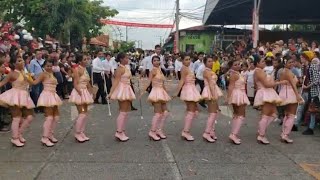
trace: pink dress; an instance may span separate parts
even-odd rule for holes
[[[196,102],[200,101],[202,97],[201,96],[195,85],[195,77],[193,73],[189,70],[189,72],[187,76],[185,77],[185,81],[181,91],[180,98],[181,100],[186,101],[192,102]]]
[[[224,95],[223,94],[221,90],[216,83],[218,79],[217,75],[213,72],[212,71],[211,69],[207,68],[206,68],[211,74],[211,78],[209,79],[210,83],[206,80],[208,79],[204,79],[205,86],[202,93],[202,98],[206,100],[216,100],[220,97]],[[214,85],[213,86],[210,90],[210,84]],[[213,89],[213,92],[211,92],[211,89]]]
[[[165,91],[164,86],[164,82],[165,78],[160,69],[157,69],[157,73],[155,77],[153,78],[152,83],[152,89],[148,97],[148,101],[153,102],[167,102],[171,100],[171,99],[167,92]]]
[[[238,72],[239,77],[237,81],[235,81],[235,85],[228,100],[229,105],[230,104],[233,104],[238,106],[245,105],[250,105],[250,102],[247,96],[246,91],[246,78],[243,74],[239,74]]]
[[[296,96],[293,89],[291,85],[287,85],[285,84],[280,86],[281,88],[279,94],[280,97],[282,101],[280,105],[282,106],[290,104],[294,104],[298,103]],[[294,80],[294,84],[297,84],[298,80],[295,75]]]
[[[37,104],[38,107],[51,107],[58,106],[62,105],[62,102],[60,98],[57,94],[56,91],[56,87],[58,83],[56,78],[51,74],[48,73],[50,77],[51,78],[47,78],[42,82],[44,88],[39,97]]]
[[[80,96],[75,88],[72,91],[69,98],[69,102],[76,104],[76,105],[91,104],[94,102],[93,99],[92,94],[90,94],[87,88],[87,84],[90,82],[90,78],[88,73],[85,69],[83,74],[79,79],[79,87],[81,92],[81,96]]]
[[[114,100],[125,101],[131,101],[135,99],[136,99],[135,95],[130,85],[130,80],[132,76],[130,70],[125,67],[126,66],[120,65],[121,68],[122,66],[125,70],[125,72],[121,77],[120,81],[118,85],[114,90],[110,96],[110,99]]]
[[[17,79],[13,82],[12,83],[12,87],[11,89],[6,91],[0,95],[0,103],[5,106],[17,106],[21,108],[24,107],[28,109],[32,109],[36,107],[35,106],[30,96],[30,92],[28,90],[29,84],[24,78],[21,72],[16,70],[15,71],[19,73],[19,75]]]
[[[279,105],[282,101],[278,94],[276,92],[273,88],[268,88],[264,87],[262,83],[258,81],[257,83],[256,81],[257,89],[258,89],[255,96],[254,102],[254,106],[261,106],[265,104],[265,103],[269,103]],[[270,81],[274,81],[273,77],[269,75],[266,75],[267,80]]]

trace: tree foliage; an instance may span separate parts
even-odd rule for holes
[[[272,31],[282,31],[281,26],[279,25],[276,25],[272,26]]]
[[[33,28],[35,29],[34,34],[38,36],[44,37],[45,35],[49,35],[60,40],[65,43],[69,42],[69,39],[73,40],[72,45],[81,42],[82,37],[86,36],[88,39],[101,33],[99,31],[103,25],[98,21],[102,18],[112,17],[118,13],[117,11],[107,6],[102,6],[103,0],[0,0],[0,11],[6,12],[4,19],[6,21],[10,21],[16,23],[21,22],[25,22],[26,27],[30,30]]]
[[[120,43],[120,47],[118,49],[119,52],[129,52],[134,51],[135,47],[135,42],[131,42],[121,41]]]
[[[319,30],[320,29],[320,25],[309,25],[311,24],[307,25],[293,24],[292,23],[289,27],[290,30],[293,31],[307,32]]]

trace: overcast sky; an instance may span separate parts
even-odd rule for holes
[[[121,21],[142,23],[163,24],[173,24],[175,12],[175,0],[104,0],[104,4],[118,10],[119,14],[111,19]],[[134,41],[143,40],[142,48],[147,49],[152,49],[155,45],[160,43],[160,38],[167,38],[171,30],[172,29],[160,29],[140,28],[128,27],[128,40]],[[182,13],[189,13],[189,18],[182,18],[180,24],[180,29],[199,25],[203,24],[201,20],[203,15],[204,7],[206,0],[180,0],[180,8]],[[120,38],[125,41],[126,35],[125,27],[121,26],[113,26],[108,28],[112,33],[114,39],[119,39],[120,31],[123,37]],[[190,14],[192,15],[191,20],[190,18]]]

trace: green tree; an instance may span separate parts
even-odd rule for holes
[[[74,45],[80,44],[82,39],[84,36],[89,39],[100,34],[100,30],[103,25],[100,21],[101,18],[105,18],[112,17],[118,13],[117,11],[107,6],[102,6],[103,0],[28,0],[24,1],[18,0],[2,0],[0,3],[0,11],[6,12],[4,20],[16,23],[21,21],[25,22],[27,29],[35,28],[34,35],[44,37],[45,35],[49,35],[65,43],[70,43]]]
[[[279,25],[275,25],[272,27],[272,31],[282,31],[281,26]]]
[[[135,42],[131,42],[121,41],[120,43],[120,47],[118,49],[119,52],[127,52],[131,51],[135,49]]]
[[[320,25],[309,25],[311,24],[307,25],[295,24],[291,24],[289,27],[290,30],[295,31],[303,31],[308,32],[318,30],[320,29]]]

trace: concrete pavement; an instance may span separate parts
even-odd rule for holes
[[[183,179],[190,180],[221,179],[225,180],[234,179],[257,179],[306,180],[320,178],[320,139],[318,130],[315,136],[302,136],[300,132],[292,132],[293,144],[284,144],[279,141],[281,127],[276,122],[271,125],[268,131],[268,137],[272,144],[268,146],[257,144],[255,137],[258,118],[258,112],[249,107],[246,122],[241,131],[242,144],[238,146],[231,144],[228,140],[230,129],[230,113],[227,108],[222,106],[216,130],[219,139],[215,144],[209,144],[202,140],[202,134],[204,129],[207,113],[202,108],[199,117],[194,121],[192,132],[196,140],[192,142],[181,141],[180,134],[183,121],[185,105],[178,99],[173,100],[168,107],[172,112],[165,129],[169,139],[158,142],[150,141],[147,136],[153,112],[152,106],[145,102],[145,96],[143,102],[143,114],[144,120],[140,119],[140,111],[135,111],[130,114],[126,132],[130,138],[129,142],[123,143],[114,140],[115,120],[117,113],[117,102],[112,102],[111,107],[113,114],[109,118],[106,105],[95,105],[91,107],[87,133],[91,140],[82,144],[76,143],[73,134],[73,123],[77,113],[75,107],[67,103],[61,108],[61,120],[57,129],[58,144],[52,148],[43,147],[40,143],[43,115],[39,113],[26,134],[27,143],[24,148],[18,148],[12,147],[9,141],[10,133],[0,135],[0,180],[63,179],[69,180],[73,179],[80,180],[118,180],[133,179],[131,180],[150,179],[179,180]],[[139,101],[134,101],[135,106],[139,109]]]

